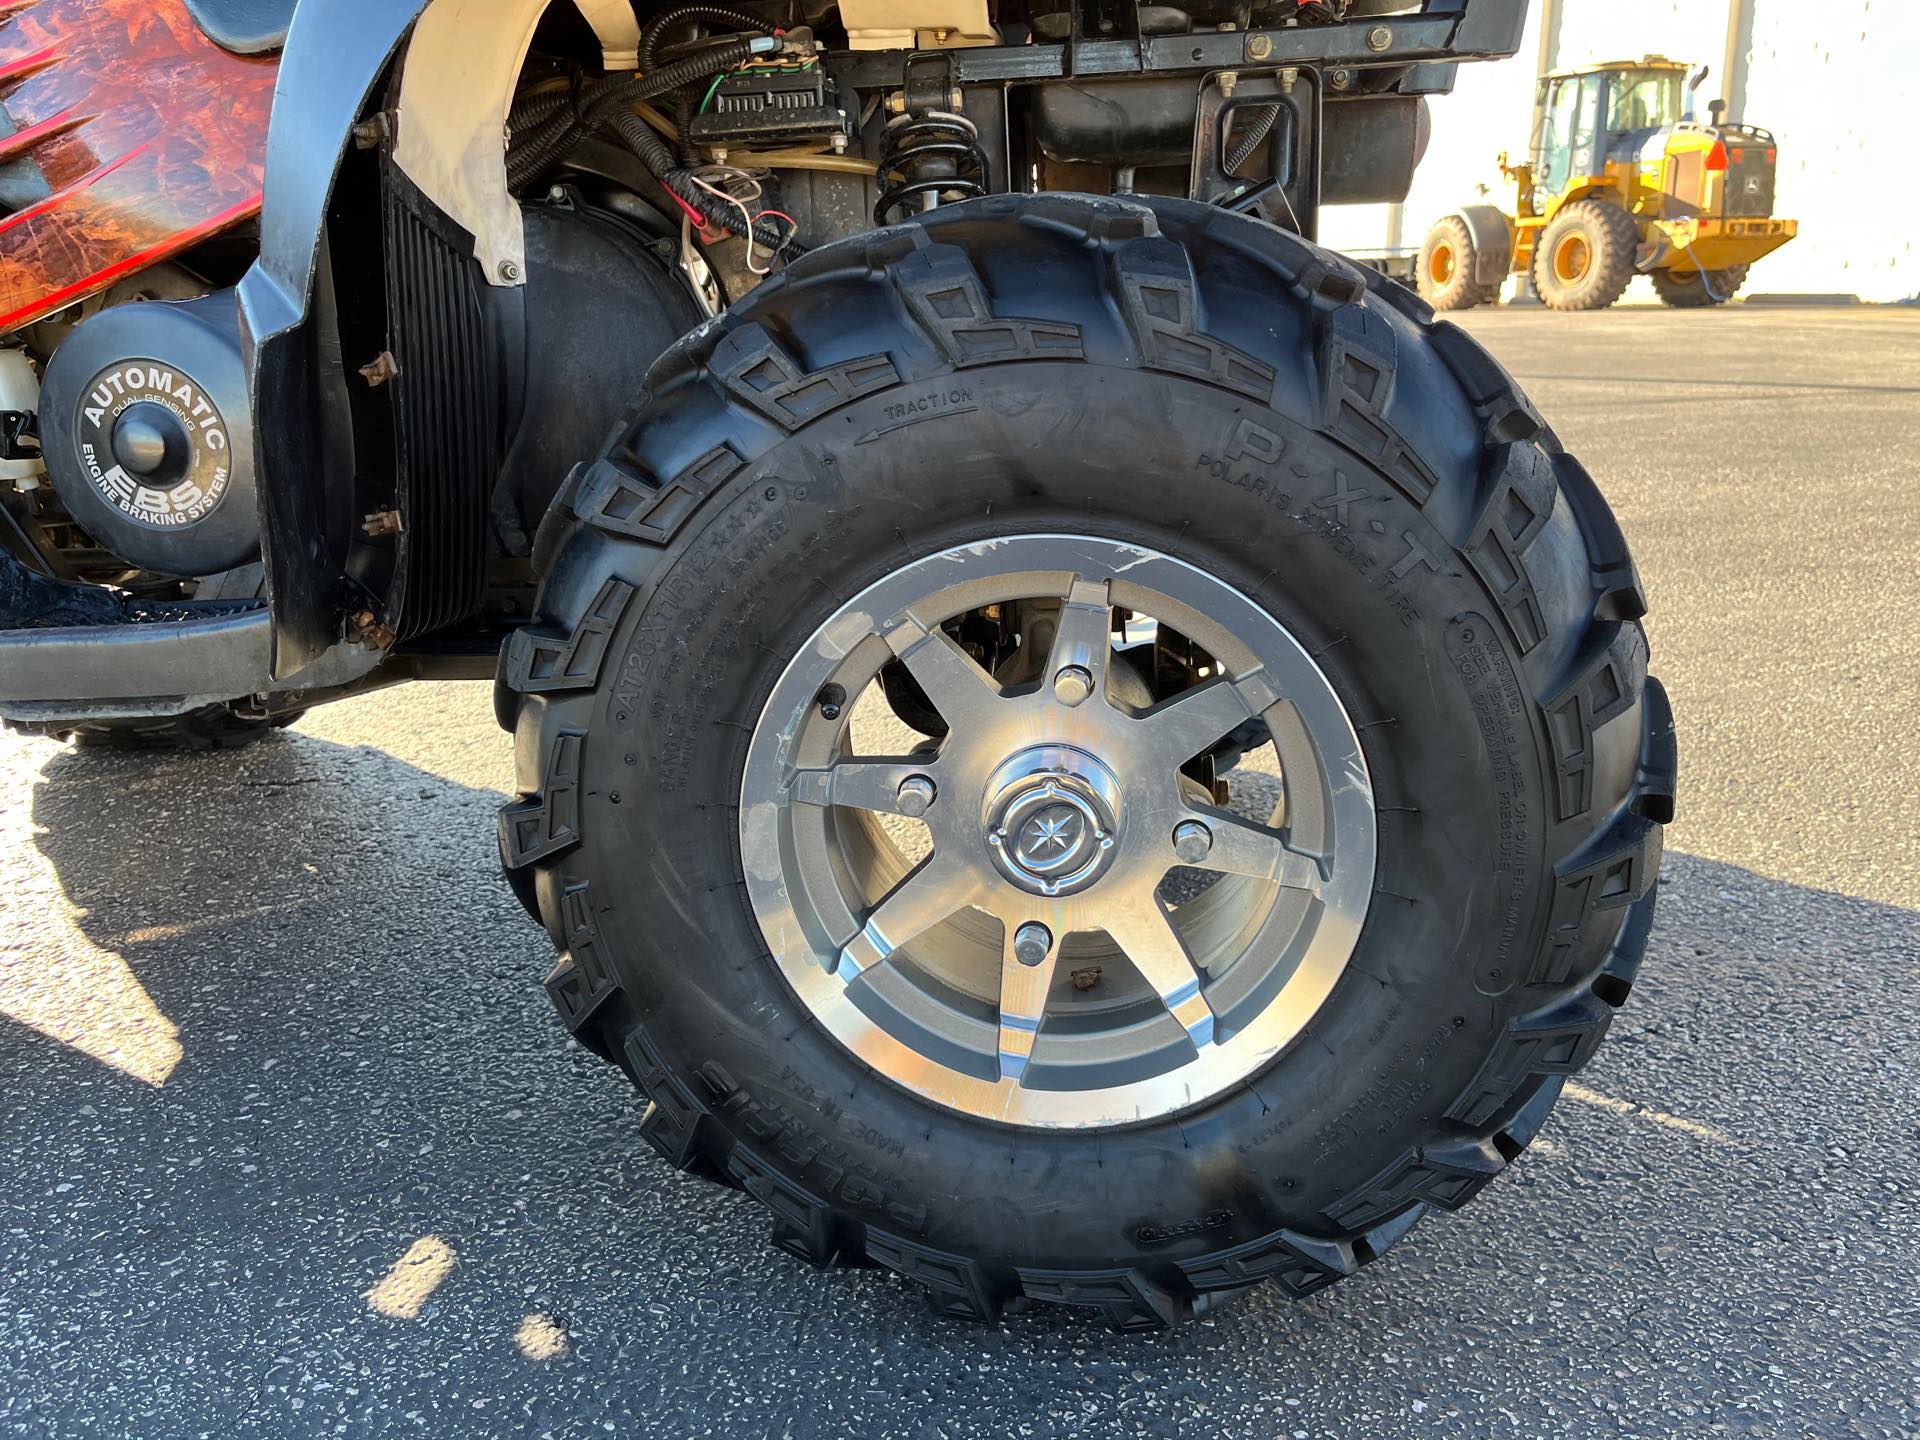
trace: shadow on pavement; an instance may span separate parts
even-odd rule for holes
[[[1167,1433],[1199,1424],[1222,1435],[1501,1434],[1619,1433],[1802,1436],[1816,1404],[1825,1435],[1895,1433],[1912,1375],[1901,1355],[1920,1271],[1914,1231],[1911,956],[1920,951],[1920,914],[1788,885],[1706,860],[1672,856],[1647,974],[1579,1097],[1564,1101],[1535,1150],[1468,1211],[1429,1223],[1356,1281],[1298,1305],[1265,1290],[1168,1338],[1111,1337],[1076,1313],[1037,1311],[991,1330],[926,1319],[913,1293],[875,1272],[813,1272],[769,1250],[764,1216],[735,1196],[672,1174],[638,1141],[627,1084],[565,1038],[538,986],[550,952],[498,880],[491,843],[496,792],[454,784],[379,752],[293,735],[238,755],[177,759],[50,751],[32,795],[28,891],[11,897],[0,985],[0,1426],[22,1435],[325,1434],[1012,1434]]]

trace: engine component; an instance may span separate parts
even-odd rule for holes
[[[259,557],[250,408],[233,294],[229,291],[194,300],[115,306],[83,322],[54,354],[43,380],[40,425],[45,458],[55,491],[73,519],[111,552],[139,569],[180,577],[205,576],[247,564]]]
[[[524,210],[529,284],[525,286],[523,396],[504,456],[492,509],[498,529],[532,537],[572,465],[614,426],[655,359],[702,318],[692,298],[645,236],[615,214],[583,205],[569,191],[566,198]]]
[[[1030,119],[1035,137],[1048,159],[1109,165],[1185,165],[1193,147],[1197,92],[1192,76],[1162,78],[1075,79],[1034,86]]]
[[[882,135],[879,171],[884,187],[873,212],[876,224],[887,225],[896,217],[893,212],[926,209],[943,201],[956,201],[987,193],[988,167],[975,124],[964,116],[939,109],[901,115],[888,123]],[[918,207],[907,204],[917,198],[923,199]]]
[[[1426,154],[1431,135],[1431,109],[1424,97],[1370,96],[1363,99],[1332,100],[1325,106],[1322,123],[1322,204],[1401,203],[1407,199],[1417,167]]]
[[[842,149],[853,129],[846,111],[839,106],[834,84],[820,68],[767,67],[750,69],[722,78],[706,101],[706,108],[691,120],[686,135],[695,144],[726,148],[783,147],[824,141]]]
[[[0,441],[7,448],[0,451],[0,482],[11,482],[15,489],[26,490],[37,488],[45,474],[44,458],[36,453],[25,454],[18,458],[8,458],[7,451],[20,448],[12,430],[19,425],[21,438],[27,434],[27,424],[36,423],[40,404],[40,382],[24,350],[17,345],[0,348],[0,423],[6,427]]]

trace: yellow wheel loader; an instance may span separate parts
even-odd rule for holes
[[[1557,73],[1542,80],[1532,152],[1522,163],[1498,162],[1512,190],[1507,206],[1471,205],[1436,222],[1422,247],[1416,276],[1420,294],[1438,310],[1459,310],[1493,300],[1510,272],[1530,275],[1540,300],[1555,310],[1598,310],[1615,303],[1635,274],[1647,274],[1664,303],[1681,308],[1724,304],[1741,288],[1751,264],[1795,238],[1798,222],[1773,217],[1778,149],[1772,134],[1752,126],[1723,124],[1723,104],[1714,101],[1711,124],[1693,119],[1693,96],[1708,75],[1704,68],[1688,82],[1686,65],[1656,55],[1636,62],[1610,63]]]

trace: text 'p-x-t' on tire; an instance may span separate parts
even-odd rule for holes
[[[639,411],[602,459],[577,471],[546,524],[540,620],[503,653],[499,709],[516,736],[519,797],[501,816],[508,874],[563,953],[547,984],[568,1025],[646,1092],[642,1134],[673,1164],[746,1189],[772,1211],[775,1242],[809,1261],[870,1260],[926,1285],[943,1311],[987,1318],[1018,1297],[1094,1307],[1118,1327],[1160,1327],[1264,1278],[1304,1295],[1367,1264],[1429,1209],[1459,1206],[1522,1150],[1627,993],[1647,937],[1674,768],[1669,710],[1647,671],[1636,575],[1604,502],[1493,360],[1411,295],[1277,229],[1187,203],[1056,196],[987,198],[814,252],[661,360]]]

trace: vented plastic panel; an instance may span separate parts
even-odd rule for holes
[[[388,622],[401,640],[444,627],[476,614],[484,597],[489,495],[500,464],[500,409],[493,334],[486,311],[487,288],[473,256],[472,241],[391,168],[387,185],[388,296],[392,348],[399,372],[392,382],[397,419],[398,508],[404,524]]]

